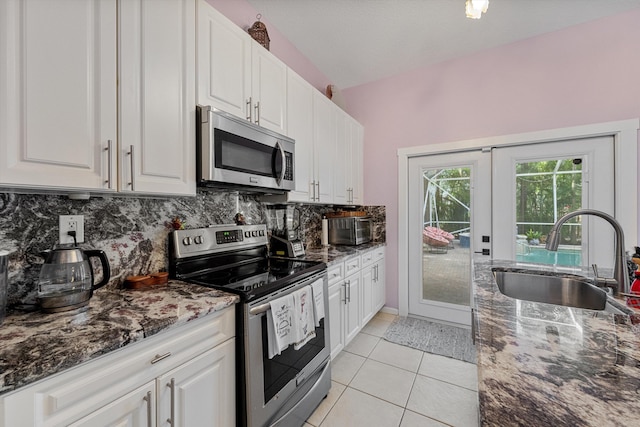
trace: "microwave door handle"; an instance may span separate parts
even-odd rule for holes
[[[281,165],[282,165],[281,170],[280,176],[276,178],[276,181],[278,185],[282,185],[281,184],[284,179],[285,173],[286,173],[285,154],[283,149],[280,143],[276,142],[275,148],[279,154]],[[275,165],[274,163],[274,169],[276,169],[277,160]]]

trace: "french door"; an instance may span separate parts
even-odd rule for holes
[[[546,236],[554,223],[564,214],[584,208],[596,209],[614,216],[614,150],[613,137],[606,136],[493,149],[493,217],[494,258],[527,262],[555,264],[563,266],[589,266],[595,262],[601,267],[612,268],[614,260],[614,234],[609,224],[597,217],[583,216],[570,221],[561,228],[561,246],[558,252],[549,253],[544,248]],[[531,231],[537,239],[532,240]]]
[[[490,254],[491,196],[490,153],[479,150],[460,153],[416,157],[409,159],[409,238],[409,312],[413,315],[459,324],[470,325],[471,281],[471,260],[475,252]]]
[[[596,137],[562,141],[413,157],[408,160],[408,244],[409,314],[462,325],[470,324],[471,288],[471,259],[478,257],[563,265],[571,267],[590,265],[595,262],[602,267],[612,267],[614,241],[610,226],[598,218],[585,216],[572,220],[563,226],[561,250],[553,254],[544,249],[544,240],[553,223],[563,214],[583,208],[597,209],[614,215],[614,146],[612,137]]]

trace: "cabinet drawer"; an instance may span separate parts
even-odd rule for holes
[[[222,311],[168,331],[162,332],[139,343],[132,344],[35,383],[4,396],[4,425],[41,425],[53,426],[67,424],[96,410],[113,401],[117,397],[192,359],[198,355],[233,337],[235,333],[235,310],[233,306]],[[25,416],[35,417],[26,421]],[[14,420],[22,422],[14,424]]]
[[[344,273],[345,277],[358,271],[361,267],[361,258],[360,256],[356,256],[345,261],[344,263],[345,267],[345,271]]]
[[[342,262],[328,267],[328,285],[330,286],[340,281],[345,277],[344,272],[344,264]]]
[[[385,254],[385,247],[380,247],[372,250],[373,256],[373,260],[374,262],[384,258]]]
[[[369,250],[361,255],[362,259],[362,266],[365,267],[376,262],[384,257],[385,251],[385,247],[380,247]]]
[[[361,255],[362,261],[362,267],[366,267],[371,264],[375,261],[374,255],[375,250],[371,250],[366,252]]]

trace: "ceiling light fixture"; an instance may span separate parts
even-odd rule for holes
[[[482,13],[486,13],[489,4],[489,0],[466,0],[466,17],[473,19],[480,19],[482,14]]]

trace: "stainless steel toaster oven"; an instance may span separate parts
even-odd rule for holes
[[[372,241],[372,219],[369,217],[341,217],[339,218],[332,218],[328,219],[328,225],[329,243],[336,245],[358,245]]]

